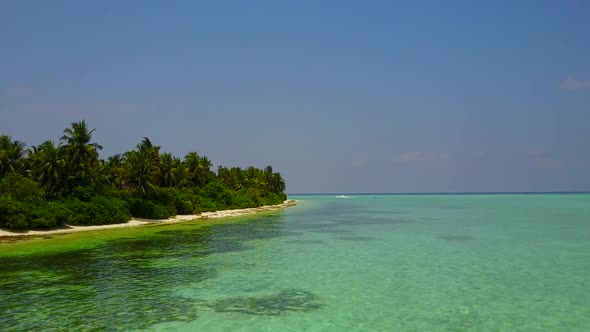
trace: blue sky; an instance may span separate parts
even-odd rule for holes
[[[221,164],[262,167],[270,163],[285,176],[288,192],[421,192],[590,190],[590,1],[290,1],[0,1],[0,131],[34,146],[49,138],[57,140],[70,122],[86,119],[96,131],[95,139],[104,146],[103,157],[130,149],[146,135],[164,150],[181,156],[193,149]]]

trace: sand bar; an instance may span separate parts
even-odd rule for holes
[[[234,217],[276,210],[296,205],[294,200],[287,200],[281,204],[265,206],[254,208],[214,211],[216,212],[206,212],[196,215],[178,215],[174,217],[166,219],[150,219],[132,218],[126,223],[105,225],[83,226],[73,226],[67,225],[61,228],[46,230],[34,230],[16,231],[5,229],[0,229],[0,238],[6,237],[23,236],[34,236],[77,232],[93,230],[118,228],[125,227],[133,227],[146,225],[175,223],[203,219],[214,219],[230,217]]]

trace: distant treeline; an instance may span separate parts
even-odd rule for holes
[[[248,208],[282,203],[286,199],[284,179],[268,165],[264,170],[253,167],[244,169],[219,166],[216,173],[212,171],[212,162],[206,157],[190,151],[182,160],[168,153],[164,153],[146,137],[133,150],[112,156],[105,160],[98,158],[102,146],[92,141],[93,130],[89,130],[85,121],[72,123],[64,132],[58,143],[49,140],[27,149],[24,143],[5,135],[0,136],[0,227],[15,229],[48,228],[64,225],[95,225],[127,222],[132,217],[159,219],[181,214],[191,214],[215,210]]]

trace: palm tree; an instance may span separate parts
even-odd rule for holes
[[[245,185],[252,188],[263,189],[266,185],[263,173],[261,170],[252,166],[249,166],[245,171]]]
[[[33,150],[37,152],[33,155],[32,162],[32,168],[31,173],[33,178],[41,184],[45,189],[48,196],[55,197],[62,193],[65,186],[65,174],[66,162],[64,154],[64,150],[61,145],[55,146],[54,141],[46,141]]]
[[[122,170],[123,165],[125,158],[120,154],[115,154],[115,155],[108,157],[106,161],[101,161],[100,173],[107,178],[108,182],[113,185],[120,187],[120,177]]]
[[[188,180],[192,182],[194,186],[198,186],[199,180],[198,181],[199,172],[200,156],[195,152],[190,152],[185,156],[184,160],[189,176]]]
[[[160,156],[159,175],[159,185],[163,187],[174,187],[176,184],[176,176],[175,169],[180,163],[178,159],[174,157],[169,153],[165,153]]]
[[[64,134],[60,139],[65,142],[64,147],[68,158],[69,176],[75,185],[87,184],[90,180],[90,168],[96,166],[98,161],[98,150],[102,150],[102,146],[96,143],[91,143],[92,137],[95,129],[89,130],[84,119],[83,121],[71,123],[71,128],[64,129]]]
[[[229,178],[230,182],[230,186],[233,190],[237,191],[243,188],[245,184],[245,181],[243,172],[241,168],[239,167],[232,167],[229,172],[230,174]]]
[[[213,179],[214,175],[215,174],[211,171],[212,163],[208,157],[206,156],[202,156],[199,160],[197,171],[197,186],[201,186],[200,187],[204,186],[209,183]]]
[[[269,191],[270,191],[274,193],[280,193],[284,192],[285,188],[285,182],[279,172],[273,174],[273,170],[271,166],[270,165],[265,168],[264,172],[265,180],[267,184]]]
[[[142,141],[137,145],[137,148],[138,152],[145,154],[152,160],[152,162],[156,164],[159,163],[159,156],[160,146],[156,146],[152,144],[151,140],[147,137],[144,137]]]
[[[189,175],[188,170],[185,164],[180,162],[179,162],[177,166],[173,169],[175,181],[175,187],[180,188],[186,187],[190,187],[191,186],[191,182],[189,180]]]
[[[10,136],[2,135],[0,138],[0,178],[7,176],[9,172],[20,172],[24,170],[24,162],[25,144],[17,140],[12,140]]]
[[[271,191],[275,193],[282,193],[285,191],[286,187],[285,182],[280,173],[278,172],[277,172],[273,174]]]
[[[144,195],[155,189],[155,183],[157,172],[157,166],[153,164],[149,155],[144,152],[135,151],[131,151],[126,153],[125,157],[126,159],[121,172],[121,182],[124,188],[130,191]]]

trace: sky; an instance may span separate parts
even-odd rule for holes
[[[103,145],[102,158],[131,149],[145,136],[164,150],[180,157],[193,150],[225,166],[272,166],[285,177],[288,193],[554,191],[590,191],[590,0],[456,1],[50,1],[0,0],[0,132],[34,146],[48,139],[58,140],[69,123],[85,119],[95,131],[94,140]]]

